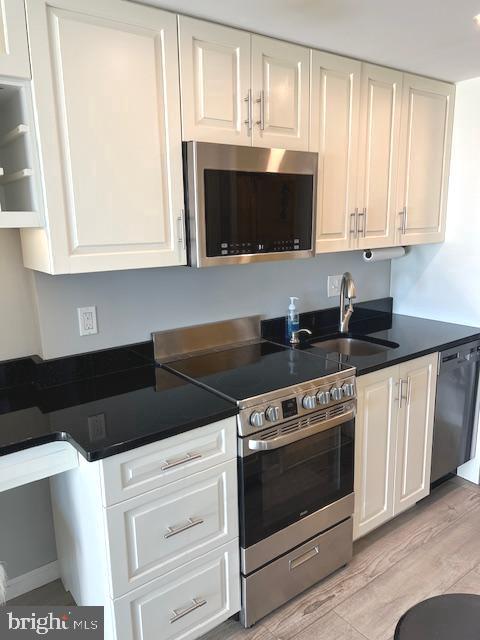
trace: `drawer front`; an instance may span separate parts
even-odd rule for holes
[[[163,486],[236,457],[236,418],[232,417],[221,421],[180,434],[176,436],[105,459],[102,464],[104,488],[104,505],[108,506]]]
[[[232,460],[220,465],[107,509],[107,524],[110,543],[110,559],[112,579],[111,592],[113,597],[119,596],[134,588],[170,571],[238,537],[237,484],[236,461]]]
[[[141,587],[114,601],[114,613],[118,640],[195,640],[240,610],[239,564],[238,539],[168,574]]]

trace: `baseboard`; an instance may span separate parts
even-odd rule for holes
[[[59,578],[60,574],[59,564],[57,560],[48,564],[42,566],[32,571],[11,579],[7,581],[6,600],[10,600],[42,586]]]

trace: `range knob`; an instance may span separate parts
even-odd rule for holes
[[[302,401],[303,408],[308,409],[310,410],[315,408],[316,406],[316,396],[314,395],[305,395]]]
[[[341,388],[339,387],[332,387],[329,392],[332,399],[336,401],[338,401],[342,399],[342,397],[343,393]]]
[[[277,406],[270,406],[265,410],[265,415],[266,419],[270,422],[274,422],[280,419],[280,408]]]
[[[254,411],[250,416],[249,420],[251,425],[254,427],[259,428],[263,426],[264,422],[264,413],[259,411]]]
[[[348,398],[353,397],[355,394],[355,387],[354,383],[349,383],[347,382],[342,385],[341,389],[342,391],[344,396]]]
[[[329,403],[330,399],[330,395],[329,391],[320,391],[317,395],[317,400],[320,405],[326,405]]]

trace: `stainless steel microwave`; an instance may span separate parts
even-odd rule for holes
[[[184,164],[186,183],[186,200],[189,242],[189,265],[200,267],[283,259],[309,258],[315,254],[315,218],[316,178],[318,157],[317,153],[194,142],[186,142],[184,146]]]

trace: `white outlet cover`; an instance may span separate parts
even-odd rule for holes
[[[339,296],[340,292],[341,282],[342,282],[343,274],[339,274],[337,275],[329,275],[327,282],[327,291],[328,297],[334,297]]]
[[[96,309],[97,308],[94,306],[87,307],[77,308],[79,327],[80,336],[84,336],[88,335],[97,334],[98,332]]]

